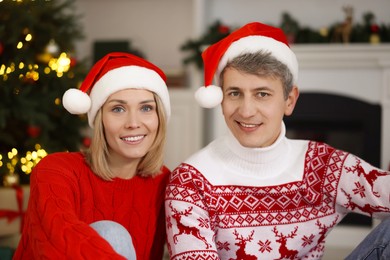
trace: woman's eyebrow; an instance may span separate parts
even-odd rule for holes
[[[120,99],[110,99],[112,100],[108,100],[107,103],[118,103],[124,104],[128,103],[124,100]]]
[[[153,103],[157,102],[153,99],[149,99],[151,100],[145,100],[140,102],[140,104],[149,103]]]
[[[112,99],[106,102],[109,103],[114,103],[127,104],[127,101],[126,100],[118,99]],[[155,100],[153,99],[148,100],[150,99],[146,100],[144,100],[140,102],[140,104],[151,103],[155,103]]]

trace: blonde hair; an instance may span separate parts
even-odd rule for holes
[[[111,180],[115,177],[108,164],[108,155],[109,157],[108,145],[105,137],[102,116],[102,108],[100,108],[97,113],[94,122],[93,134],[90,147],[85,152],[86,161],[90,166],[93,172],[104,180]],[[150,176],[154,176],[160,173],[161,168],[163,164],[164,151],[166,135],[166,125],[167,127],[166,117],[162,102],[160,98],[157,94],[153,93],[156,102],[158,121],[159,119],[159,124],[155,140],[147,153],[141,160],[137,168],[137,174],[145,177]]]

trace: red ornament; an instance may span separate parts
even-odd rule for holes
[[[86,138],[83,138],[82,142],[85,147],[89,148],[89,147],[91,143],[91,139],[88,137],[84,137]]]
[[[376,24],[372,24],[370,27],[371,32],[374,33],[378,33],[379,31],[379,26]]]
[[[70,67],[74,67],[77,63],[77,62],[76,58],[71,57],[70,60]]]
[[[23,77],[22,81],[27,84],[28,84],[32,85],[36,83],[36,81],[34,81],[34,79],[30,77]]]
[[[37,126],[32,125],[27,128],[27,133],[30,137],[35,138],[39,136],[41,132],[41,128]]]
[[[228,34],[230,30],[230,29],[229,27],[224,25],[220,25],[218,29],[219,33],[224,34]]]
[[[4,49],[4,47],[2,42],[0,42],[0,55],[3,53]]]

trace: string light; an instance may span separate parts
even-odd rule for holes
[[[39,55],[46,59],[40,60],[47,64],[47,66],[43,68],[43,73],[48,74],[55,72],[57,77],[61,77],[70,70],[71,60],[65,52],[63,52],[56,58],[52,56],[57,54],[59,48],[54,40],[50,40],[46,48],[46,53]],[[25,64],[24,62],[20,62],[16,67],[14,63],[9,65],[3,64],[0,65],[0,75],[3,79],[3,81],[7,81],[11,73],[15,72],[15,68],[22,70],[28,68],[28,72],[18,72],[18,78],[21,79],[26,78],[35,81],[39,80],[38,64]],[[25,36],[24,38],[25,42],[31,42],[34,36],[30,33],[28,28],[25,28],[24,32]],[[20,50],[24,47],[24,42],[20,40],[17,44],[16,48]]]
[[[18,160],[16,156],[17,156],[18,152],[16,148],[13,148],[9,153],[8,151],[8,156],[9,162],[6,164],[8,169],[10,173],[14,173],[15,171],[15,167],[17,163]]]
[[[32,40],[32,35],[30,33],[26,35],[25,39],[27,42]]]
[[[27,151],[25,156],[20,158],[19,158],[17,149],[15,148],[11,149],[11,151],[7,153],[8,162],[6,164],[9,173],[13,174],[18,166],[19,165],[21,171],[26,174],[30,174],[34,166],[43,158],[47,155],[47,153],[44,149],[43,150],[39,144],[35,144],[35,151]],[[3,155],[0,154],[0,167],[3,167]]]
[[[3,65],[5,64],[0,65],[0,76],[3,76],[3,80],[5,81],[8,79],[8,75],[12,73],[17,69],[21,70],[27,67],[28,71],[23,76],[23,73],[19,73],[19,78],[25,77],[32,80],[37,81],[39,78],[39,64],[30,64],[26,65],[25,63],[21,62],[17,66],[12,62],[9,66]],[[71,60],[66,53],[62,52],[58,58],[50,58],[49,63],[48,61],[48,66],[43,69],[44,74],[49,74],[53,71],[56,72],[56,77],[62,77],[64,73],[68,72],[71,64]]]
[[[49,61],[49,64],[48,64],[51,69],[52,70],[57,72],[57,76],[60,77],[62,77],[63,73],[68,71],[69,70],[71,61],[65,52],[61,53],[58,59],[54,58]]]

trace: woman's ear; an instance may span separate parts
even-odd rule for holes
[[[288,96],[286,101],[285,116],[288,116],[292,114],[296,104],[299,97],[299,92],[298,87],[294,85]]]

